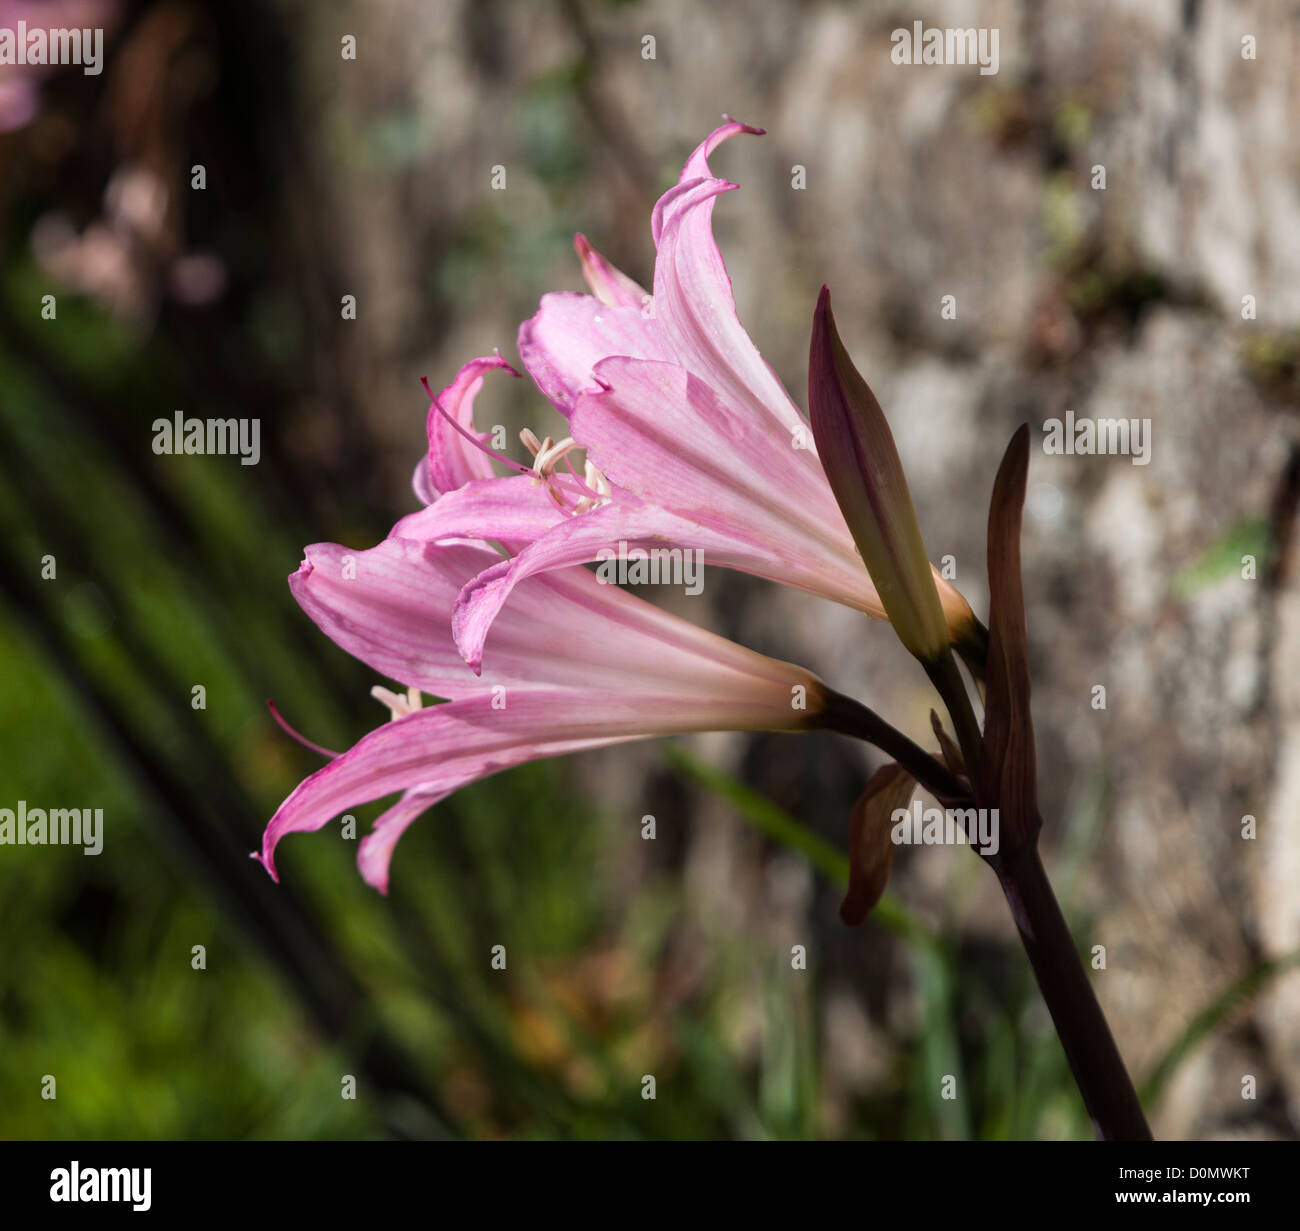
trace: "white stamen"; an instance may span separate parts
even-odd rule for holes
[[[422,708],[422,695],[419,690],[413,687],[408,688],[404,696],[393,692],[385,687],[377,685],[371,688],[371,695],[390,710],[392,722],[418,711]]]
[[[584,477],[582,481],[594,494],[582,493],[572,508],[566,503],[563,490],[555,480],[559,477],[556,468],[573,450],[583,448],[570,436],[556,442],[548,436],[540,441],[531,429],[524,428],[520,434],[520,439],[534,459],[532,468],[535,475],[548,484],[548,491],[557,506],[564,511],[579,514],[604,504],[611,498],[611,487],[602,472],[587,459],[584,463]]]

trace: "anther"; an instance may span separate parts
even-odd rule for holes
[[[395,693],[383,686],[377,685],[371,688],[371,696],[389,709],[391,714],[391,721],[396,721],[422,709],[422,695],[418,689],[411,687],[407,689],[405,696]]]

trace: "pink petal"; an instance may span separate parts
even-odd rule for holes
[[[634,308],[640,313],[652,298],[639,284],[616,268],[591,246],[585,235],[580,233],[575,236],[575,248],[583,267],[583,274],[595,297],[605,305]]]
[[[370,550],[356,551],[331,543],[309,545],[298,571],[289,578],[290,589],[303,610],[334,643],[384,676],[441,698],[481,694],[493,682],[480,680],[468,672],[450,636],[450,619],[456,596],[464,582],[502,557],[482,544],[458,543],[440,546],[390,538]]]
[[[404,793],[400,800],[389,808],[377,818],[371,831],[361,840],[358,850],[357,861],[363,880],[381,893],[387,895],[389,887],[389,870],[393,851],[397,841],[409,826],[424,812],[446,797],[451,791],[425,791],[417,789]]]
[[[625,540],[630,548],[670,547],[683,544],[675,535],[705,538],[704,532],[688,521],[677,519],[658,509],[630,499],[606,505],[578,516],[564,518],[513,557],[502,559],[466,583],[457,600],[452,622],[453,635],[465,662],[477,673],[481,671],[486,637],[517,585],[529,577],[596,560],[600,552]],[[725,544],[713,539],[712,546],[717,549]]]
[[[864,568],[847,566],[841,571],[828,569],[818,554],[806,556],[790,534],[773,541],[774,527],[760,528],[728,520],[727,514],[696,507],[686,517],[625,495],[611,504],[561,521],[513,557],[499,561],[466,585],[457,601],[452,625],[453,635],[465,661],[477,672],[482,667],[486,637],[517,585],[527,578],[600,558],[601,551],[625,543],[627,550],[686,549],[703,552],[703,562],[782,581],[846,602],[878,617],[882,613]]]
[[[758,351],[738,319],[729,276],[712,232],[711,220],[715,198],[737,186],[714,177],[685,181],[663,195],[654,208],[653,227],[658,251],[654,275],[654,310],[664,349],[728,400],[762,418],[773,418],[785,431],[786,439],[805,422],[783,386]],[[719,131],[718,141],[738,131],[753,131],[740,126],[729,125]],[[702,155],[708,142],[691,157],[708,169]]]
[[[612,357],[597,365],[596,374],[606,389],[580,398],[570,424],[591,458],[614,484],[683,517],[746,528],[746,538],[767,537],[775,555],[821,556],[826,571],[845,570],[850,587],[862,589],[862,601],[875,605],[875,598],[821,467],[808,450],[795,448],[793,439],[720,399],[710,386],[679,366]]]
[[[472,480],[457,490],[447,492],[425,508],[400,519],[390,536],[421,541],[439,541],[451,539],[478,539],[512,544],[531,542],[568,516],[557,504],[542,481],[527,475]],[[567,474],[555,478],[568,491],[571,506],[582,494]]]
[[[510,695],[502,709],[488,696],[448,702],[381,726],[300,784],[279,808],[265,830],[260,859],[270,875],[278,879],[274,861],[275,846],[288,833],[318,830],[344,811],[400,791],[410,793],[383,815],[358,855],[365,880],[386,889],[389,859],[396,839],[423,810],[465,784],[524,762],[651,736],[714,729],[795,729],[808,725],[813,712],[792,709],[788,684],[757,680],[739,697],[727,670],[704,668],[689,706],[678,696],[623,692],[540,691]],[[792,668],[790,679],[811,683],[811,677]],[[721,679],[723,689],[711,688]]]
[[[355,551],[333,544],[314,544],[289,586],[307,614],[336,644],[386,677],[436,696],[456,699],[490,693],[493,688],[617,690],[636,680],[662,693],[691,694],[701,662],[722,664],[745,678],[770,676],[770,661],[599,579],[586,569],[566,569],[523,580],[514,600],[497,621],[492,662],[482,677],[470,673],[452,641],[450,621],[452,607],[463,584],[503,559],[493,550],[471,543],[431,544],[390,538],[369,551]],[[774,678],[787,678],[783,664]]]
[[[734,568],[809,590],[881,618],[884,612],[818,463],[778,435],[777,439],[719,400],[707,386],[679,366],[611,358],[598,365],[598,375],[610,388],[581,398],[571,418],[574,431],[617,487],[612,504],[575,517],[560,518],[510,560],[498,562],[467,586],[458,601],[452,630],[468,664],[480,667],[488,630],[518,581],[533,574],[598,559],[598,553],[625,540],[629,549],[677,548],[702,551],[705,563]]]
[[[416,469],[412,484],[417,497],[427,505],[441,494],[454,490],[475,479],[489,478],[495,475],[490,457],[454,428],[447,420],[448,415],[480,442],[486,443],[490,435],[473,429],[473,404],[487,370],[501,369],[517,377],[521,375],[498,355],[473,359],[464,365],[453,380],[437,397],[445,415],[434,405],[430,405],[427,418],[428,453]]]
[[[572,293],[548,293],[542,297],[538,312],[520,326],[517,345],[524,366],[541,391],[561,413],[567,416],[580,393],[600,388],[592,373],[596,364],[612,354],[647,359],[670,359],[652,316],[645,315],[641,307],[611,306],[591,296]]]
[[[602,359],[619,356],[679,363],[700,376],[731,401],[762,419],[775,419],[788,442],[793,431],[806,425],[783,387],[753,345],[736,316],[729,277],[711,233],[713,198],[736,186],[712,176],[706,157],[724,140],[740,132],[762,135],[762,130],[729,120],[701,143],[688,160],[677,185],[659,198],[652,216],[652,232],[658,251],[654,274],[655,296],[633,301],[630,279],[613,290],[604,269],[613,270],[580,236],[578,246],[589,281],[600,297],[556,293],[544,296],[537,314],[521,326],[518,343],[524,366],[542,391],[566,416],[581,393],[597,388],[591,372]]]
[[[679,184],[703,177],[713,178],[707,161],[708,157],[723,141],[741,133],[760,136],[766,135],[767,130],[747,125],[724,115],[724,123],[711,132],[696,148],[687,160],[679,177]]]

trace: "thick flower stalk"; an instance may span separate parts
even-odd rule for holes
[[[704,561],[792,585],[885,619],[888,613],[865,567],[821,466],[810,428],[741,325],[711,223],[714,201],[736,185],[712,175],[707,158],[722,141],[736,134],[762,132],[730,120],[707,138],[687,160],[677,184],[660,198],[651,216],[656,255],[652,295],[611,265],[580,235],[576,245],[592,294],[557,293],[544,296],[538,313],[521,327],[518,346],[527,372],[568,426],[557,443],[528,441],[534,465],[497,478],[486,455],[480,459],[477,480],[455,491],[417,487],[429,507],[400,521],[394,534],[423,541],[468,536],[507,543],[511,553],[468,581],[457,598],[453,631],[464,659],[476,670],[482,666],[489,629],[519,583],[528,576],[597,559],[601,551],[621,542],[633,549],[678,548],[702,552]],[[982,657],[984,632],[962,596],[945,579],[935,577],[948,632],[953,640]],[[584,450],[581,474],[572,462]]]

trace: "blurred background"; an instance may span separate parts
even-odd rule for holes
[[[860,930],[839,924],[849,809],[876,760],[839,737],[721,736],[648,744],[527,767],[465,790],[414,825],[399,847],[390,898],[366,888],[336,827],[284,843],[278,888],[248,858],[275,806],[319,761],[275,728],[266,698],[321,744],[343,748],[382,720],[369,672],[331,645],[295,606],[284,583],[310,541],[372,546],[414,502],[408,479],[423,446],[422,374],[444,385],[463,361],[497,347],[513,362],[515,330],[547,289],[580,289],[574,231],[648,284],[651,204],[724,111],[769,131],[719,150],[714,171],[742,185],[714,213],[743,322],[802,406],[812,304],[829,280],[845,341],[891,417],[932,557],[953,556],[957,583],[984,615],[984,517],[996,463],[1015,426],[1065,414],[1151,418],[1153,458],[1032,456],[1024,551],[1048,867],[1081,943],[1106,946],[1093,980],[1160,1137],[1295,1138],[1300,1118],[1300,582],[1294,564],[1300,394],[1300,6],[1287,2],[692,3],[591,1],[0,0],[0,24],[104,26],[104,72],[0,67],[0,805],[102,807],[105,849],[0,847],[0,1137],[1002,1138],[1088,1137],[1091,1132],[993,878],[965,849],[902,850],[887,900]],[[703,597],[656,599],[753,647],[803,663],[925,740],[932,693],[885,627],[802,595],[710,569]],[[1000,70],[891,64],[890,31],[914,22],[999,29]],[[261,460],[154,455],[152,424],[174,415],[261,420]],[[480,424],[559,426],[530,382],[496,381],[478,399]]]

